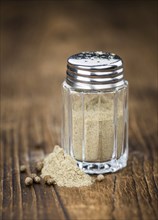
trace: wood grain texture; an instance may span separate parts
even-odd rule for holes
[[[157,54],[157,1],[119,1],[89,1],[10,1],[1,3],[1,83],[1,94],[0,171],[1,182],[0,193],[0,219],[5,220],[15,219],[20,220],[92,220],[158,220],[158,151],[157,128],[157,80],[156,76]],[[61,112],[61,84],[65,77],[66,59],[69,55],[84,50],[101,50],[115,52],[123,58],[125,65],[125,76],[129,83],[129,152],[128,167],[114,174],[107,174],[101,183],[96,183],[90,187],[76,188],[49,187],[42,183],[27,188],[23,182],[27,175],[35,171],[35,162],[51,152],[55,144],[60,144]],[[24,163],[27,167],[27,173],[19,173],[19,167]]]

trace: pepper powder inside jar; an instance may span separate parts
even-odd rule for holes
[[[72,56],[68,58],[67,73],[67,77],[63,84],[63,115],[62,144],[65,151],[71,155],[77,162],[80,168],[84,170],[87,173],[95,173],[97,174],[110,172],[114,172],[126,166],[128,155],[128,108],[127,104],[128,88],[128,83],[124,80],[123,73],[123,63],[120,57],[112,53],[98,52],[83,52]]]

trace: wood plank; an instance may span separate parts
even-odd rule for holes
[[[118,191],[114,192],[114,186],[116,177],[115,175],[111,177],[112,176],[108,175],[106,177],[106,182],[103,183],[107,186],[108,187],[103,187],[103,184],[99,183],[98,182],[97,187],[93,186],[84,190],[78,189],[70,189],[72,190],[55,187],[57,188],[56,189],[59,194],[61,198],[62,202],[68,211],[71,219],[93,219],[104,218],[106,215],[107,219],[109,219],[113,216],[119,216],[117,215],[120,214],[120,208],[114,207],[114,200],[112,197],[116,197],[118,193]],[[47,138],[49,142],[48,146],[52,146],[55,141],[54,142],[54,137],[59,137],[59,133],[57,134],[55,133],[55,129],[51,130],[56,126],[54,124],[50,126],[50,119],[46,119],[46,128],[44,129],[46,137]],[[51,149],[47,148],[49,153],[52,149],[51,147]],[[113,210],[114,208],[115,210],[116,215],[114,215]],[[99,198],[103,198],[101,199],[105,202],[101,202]],[[137,209],[137,204],[135,204],[135,209]],[[96,207],[95,203],[100,205]],[[99,185],[101,187],[101,191],[99,187]],[[91,193],[94,192],[94,195]],[[98,209],[98,212],[95,210]],[[126,182],[128,178],[129,177],[127,177]],[[92,195],[92,199],[90,199],[91,197]],[[82,197],[84,197],[83,201]],[[130,217],[131,213],[129,213]],[[112,194],[113,196],[111,197]],[[87,207],[88,204],[88,209]],[[126,216],[121,216],[124,217]]]
[[[13,196],[13,210],[12,219],[17,219],[21,220],[22,218],[23,213],[22,212],[22,199],[20,179],[19,160],[18,143],[18,138],[17,125],[13,127],[14,128],[10,131],[11,141],[11,146],[12,164],[12,178]]]
[[[41,121],[40,119],[42,130],[42,131],[41,135],[45,141],[46,145],[45,146],[45,151],[46,155],[53,151],[53,148],[55,144],[59,144],[60,143],[55,141],[57,140],[54,140],[58,137],[54,134],[53,136],[53,134],[48,128],[52,127],[51,121],[52,123],[52,119],[51,118],[47,116],[48,117],[41,117]],[[66,208],[65,207],[57,190],[56,187],[51,187],[52,189],[53,195],[55,199],[56,203],[57,201],[57,205],[59,208],[60,212],[65,219],[69,220],[70,218]],[[53,127],[55,128],[55,126],[53,123]],[[53,133],[55,131],[55,129],[53,129]],[[48,125],[47,123],[48,121]],[[51,126],[50,125],[51,123]]]
[[[99,216],[116,219],[117,217],[122,218],[133,216],[134,219],[146,219],[152,216],[154,220],[157,214],[156,207],[157,197],[155,184],[151,175],[150,174],[153,168],[152,166],[153,160],[149,160],[151,157],[150,152],[146,145],[148,139],[144,141],[142,135],[135,118],[132,118],[132,122],[130,128],[130,156],[127,168],[113,175],[107,175],[105,184],[107,188],[101,187],[102,191],[99,190],[99,186],[87,191],[75,189],[69,191],[68,189],[63,189],[56,187],[55,192],[53,189],[53,196],[56,196],[57,202],[63,214],[64,218],[71,219],[76,218],[78,220],[79,216],[83,219],[85,215],[89,220],[93,213],[93,219],[97,219]],[[33,170],[33,166],[32,162],[38,158],[39,158],[39,153],[36,154],[36,150],[37,143],[41,142],[42,143],[38,151],[43,152],[43,155],[52,151],[54,144],[59,143],[60,132],[59,131],[59,122],[53,121],[51,114],[45,117],[45,113],[43,110],[42,116],[39,114],[36,118],[28,114],[28,120],[24,120],[25,127],[25,131],[22,139],[27,147],[27,148],[23,147],[19,150],[23,152],[20,157],[23,158],[25,154],[25,160],[29,162],[29,166]],[[45,193],[50,195],[50,193],[46,192],[44,187],[42,193],[38,192],[42,189],[38,186],[40,188],[34,189],[40,206],[36,209],[43,207],[41,204],[42,199],[46,200]],[[13,140],[14,132],[12,131],[9,133],[11,145],[15,145]],[[149,143],[148,147],[152,146],[155,150],[155,143]],[[44,216],[43,211],[37,213],[39,217]],[[50,213],[48,208],[46,212],[48,217]],[[120,206],[124,210],[124,212],[120,212]],[[94,203],[102,205],[95,207]],[[23,130],[19,126],[19,133]],[[63,213],[66,209],[67,216]],[[87,204],[90,204],[89,208],[87,210]],[[139,146],[139,151],[137,150],[136,146]],[[102,195],[103,195],[107,198],[103,199]],[[94,190],[94,194],[90,192]],[[52,200],[51,195],[49,200]],[[99,209],[103,210],[100,213]],[[18,131],[14,128],[16,133]],[[28,152],[28,145],[30,147]],[[101,201],[98,197],[102,198]],[[26,150],[27,154],[24,153]],[[131,206],[133,207],[131,211]]]
[[[157,58],[157,40],[156,31],[157,1],[143,2],[136,2],[129,1],[116,4],[109,2],[98,4],[98,1],[82,1],[64,2],[50,1],[45,3],[25,1],[21,2],[2,3],[2,38],[1,42],[2,53],[0,54],[2,63],[1,72],[1,126],[0,175],[2,179],[0,193],[0,219],[5,220],[17,219],[24,220],[48,219],[55,220],[86,220],[91,219],[98,220],[139,220],[158,219],[158,165],[157,110],[156,104],[157,100],[156,70]],[[122,57],[125,63],[125,75],[129,82],[129,92],[130,96],[129,103],[129,154],[128,167],[114,174],[106,174],[103,182],[97,183],[90,187],[77,188],[49,187],[43,184],[36,184],[27,188],[24,183],[25,178],[30,172],[34,172],[34,162],[52,151],[55,144],[60,144],[61,110],[61,84],[65,77],[66,59],[69,55],[84,50],[107,50],[116,52]],[[18,167],[22,164],[26,164],[28,173],[20,173]]]
[[[132,183],[128,186],[130,187],[126,186],[124,187],[127,188],[127,195],[125,195],[124,188],[120,188],[116,192],[115,197],[119,198],[115,200],[118,202],[119,200],[119,206],[116,205],[115,210],[115,218],[120,215],[120,219],[128,218],[132,215],[134,219],[148,219],[152,215],[154,220],[156,217],[156,204],[152,204],[151,201],[151,197],[147,189],[147,184],[146,180],[144,176],[144,168],[143,166],[144,162],[144,158],[143,154],[140,154],[140,152],[131,152],[132,163],[130,166],[129,164],[131,161],[129,157],[127,172],[126,169],[125,169],[117,174],[116,173],[116,178],[118,175],[118,180],[117,180],[120,186],[121,186],[127,183]],[[133,208],[131,211],[131,206],[129,206],[129,202],[131,199],[129,195],[132,191],[133,193]],[[138,139],[136,136],[135,140],[139,140],[138,144],[134,143],[135,144],[143,147],[141,142],[143,141],[141,139],[138,135]],[[52,134],[52,130],[48,130],[50,131],[46,132],[52,136],[52,138],[49,139],[54,139],[53,137],[60,136],[53,133]],[[73,211],[69,208],[68,201],[68,197],[65,204],[65,205],[68,209],[71,214],[72,212]],[[122,199],[127,198],[127,201],[123,201],[121,206],[121,197],[119,195],[119,194],[124,195]],[[123,207],[124,212],[120,212],[120,206]],[[61,196],[63,200],[65,196],[65,191]],[[94,219],[98,217],[95,212],[93,216]],[[146,210],[145,210],[144,206],[148,206],[150,207]],[[129,177],[130,172],[133,176],[134,177],[130,178]],[[140,134],[141,133],[137,131],[134,133],[136,133]],[[86,215],[87,219],[88,219],[92,218],[87,216]],[[76,216],[71,216],[72,218],[76,218]],[[78,204],[79,208],[82,203]],[[141,187],[139,187],[139,183],[141,183]],[[71,194],[70,193],[69,198],[70,199],[71,198]],[[145,197],[141,199],[140,199],[143,195]],[[144,203],[144,198],[146,198],[146,203],[145,201]],[[77,192],[73,193],[77,195]],[[50,129],[50,126],[46,126],[49,128]],[[86,196],[89,198],[89,195]],[[60,194],[60,190],[59,188],[59,192]],[[96,203],[98,204],[98,200]],[[84,210],[84,214],[85,216],[85,212]],[[83,206],[81,209],[84,208]],[[133,128],[136,129],[136,127]],[[46,128],[45,131],[47,131]],[[155,198],[154,201],[156,201]],[[107,209],[110,210],[110,208]],[[51,120],[46,120],[49,121]]]
[[[2,219],[6,219],[6,220],[11,218],[12,216],[13,200],[12,202],[13,196],[12,179],[12,158],[10,142],[10,129],[8,130],[3,130],[2,133],[3,151],[4,160],[2,161],[4,162],[3,167],[3,180],[2,178],[3,186],[3,204],[2,215]]]
[[[4,146],[2,140],[2,132],[0,132],[0,169],[1,167],[0,171],[0,175],[1,179],[0,184],[0,219],[2,219],[3,202],[3,181],[4,177],[3,170],[4,159],[3,152]]]
[[[60,204],[56,195],[53,187],[46,186],[44,183],[40,184],[41,185],[36,184],[34,185],[35,193],[36,193],[38,210],[42,211],[39,217],[41,219],[47,218],[45,219],[55,219],[53,220],[60,219],[67,219],[59,204]],[[41,159],[45,156],[45,151],[47,147],[44,143],[46,143],[45,139],[43,139],[42,129],[43,125],[40,115],[36,116],[37,117],[32,118],[31,114],[28,119],[29,123],[28,130],[29,135],[28,136],[29,144],[30,148],[30,156],[29,160],[31,165],[31,170],[32,172],[36,172],[35,167],[35,162]],[[40,145],[40,149],[37,149],[37,145]],[[39,152],[42,152],[40,158]],[[40,143],[42,143],[42,144],[41,146]],[[38,139],[35,138],[38,137]],[[33,156],[31,156],[32,153]]]
[[[137,142],[136,146],[137,145],[141,149],[142,147],[142,153],[134,154],[133,157],[133,175],[135,183],[137,194],[138,199],[140,206],[141,211],[143,218],[143,219],[147,219],[151,218],[156,219],[157,217],[157,205],[158,205],[157,201],[158,201],[155,197],[157,191],[154,180],[153,175],[152,177],[153,172],[152,165],[153,167],[153,162],[154,162],[152,158],[151,151],[155,146],[156,145],[147,145],[146,137],[145,140],[143,135],[142,137],[142,131],[147,128],[143,127],[143,129],[139,127],[138,126],[137,119],[133,120],[133,127],[132,129],[133,133],[133,137]],[[145,207],[149,207],[146,210]],[[139,122],[140,122],[140,118],[139,117]]]
[[[115,206],[114,213],[115,219],[130,219],[132,215],[132,219],[142,219],[140,209],[140,205],[138,199],[137,201],[137,196],[135,188],[135,183],[132,176],[127,178],[120,178],[116,179],[116,185],[115,202]]]
[[[28,187],[26,187],[24,182],[26,177],[27,177],[30,172],[29,152],[29,151],[27,131],[28,123],[26,120],[20,122],[18,131],[19,137],[19,156],[20,154],[19,161],[20,165],[26,165],[28,174],[22,173],[21,173],[20,177],[21,187],[22,199],[23,215],[23,219],[34,219],[36,220],[38,218],[37,209],[37,201],[35,192],[33,187],[32,186]],[[38,212],[40,211],[39,209]]]

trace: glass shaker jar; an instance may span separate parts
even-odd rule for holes
[[[99,52],[84,52],[73,55],[68,58],[67,65],[67,73],[66,80],[62,83],[63,101],[63,115],[62,138],[62,146],[66,152],[76,160],[79,167],[87,173],[93,174],[97,174],[110,172],[114,172],[126,166],[128,157],[128,82],[124,80],[123,67],[123,62],[119,56],[112,53]]]

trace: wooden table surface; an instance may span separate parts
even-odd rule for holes
[[[2,17],[1,22],[1,132],[0,175],[1,179],[0,196],[0,219],[50,220],[132,220],[136,219],[145,220],[158,219],[158,164],[157,127],[156,101],[157,95],[156,79],[157,55],[157,19],[156,11],[157,5],[156,1],[110,1],[79,1],[6,1],[1,4]],[[79,51],[87,51],[98,50],[111,51],[118,54],[123,58],[125,65],[125,76],[129,83],[130,92],[129,107],[129,155],[128,166],[120,172],[106,175],[104,181],[85,188],[71,188],[49,187],[43,184],[25,187],[24,180],[27,174],[19,172],[19,165],[26,164],[29,173],[34,171],[34,162],[52,151],[55,144],[60,144],[61,110],[61,84],[65,76],[66,58],[70,55]]]

